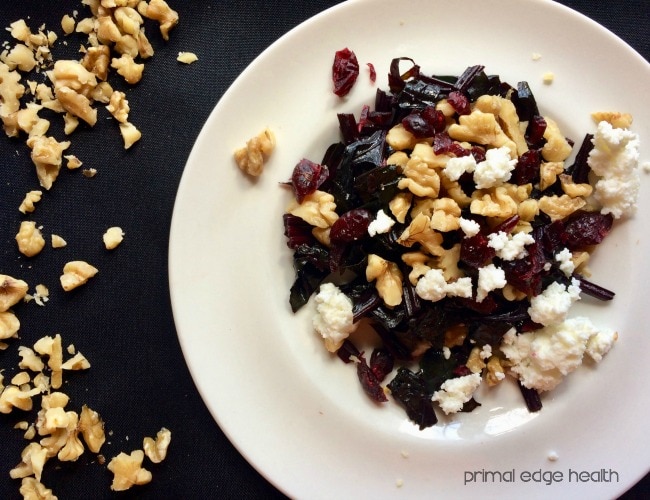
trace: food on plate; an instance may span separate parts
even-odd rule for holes
[[[363,106],[357,119],[352,113],[338,113],[341,140],[328,147],[320,163],[304,158],[297,163],[287,184],[294,196],[284,216],[285,236],[293,254],[295,280],[290,291],[290,304],[294,313],[315,297],[314,329],[323,339],[327,350],[355,365],[362,388],[378,404],[394,398],[421,429],[437,423],[436,407],[446,414],[471,411],[481,404],[473,397],[483,382],[493,387],[509,377],[515,380],[530,411],[542,409],[540,393],[552,390],[587,357],[598,363],[617,341],[618,333],[595,325],[586,317],[570,317],[571,306],[585,295],[609,302],[615,293],[589,280],[588,257],[612,230],[616,219],[633,216],[639,189],[639,137],[628,128],[633,119],[627,113],[595,113],[596,131],[586,134],[573,161],[574,141],[566,137],[553,117],[541,114],[531,88],[525,81],[512,85],[486,73],[482,65],[469,66],[460,76],[426,75],[411,58],[403,57],[392,60],[388,77],[389,91],[377,90],[374,108]],[[376,343],[368,343],[354,336],[362,322],[376,332]],[[349,74],[340,85],[343,95],[354,80]],[[348,48],[335,58],[350,59]]]
[[[261,175],[265,165],[275,148],[276,142],[275,136],[272,130],[266,128],[257,135],[247,141],[245,147],[237,149],[234,153],[234,158],[236,163],[241,170],[250,176],[257,177]]]

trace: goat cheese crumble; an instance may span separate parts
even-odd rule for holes
[[[566,286],[558,282],[552,282],[541,294],[531,298],[528,310],[530,317],[534,322],[547,326],[562,322],[566,318],[570,308],[574,302],[580,299],[580,285],[578,280],[574,278],[568,286]]]
[[[521,232],[513,235],[500,231],[488,235],[488,246],[496,250],[496,256],[506,261],[510,261],[523,258],[528,254],[524,246],[535,243],[534,238],[529,234]]]
[[[389,232],[395,223],[395,221],[382,210],[379,210],[377,214],[375,219],[369,224],[368,229],[368,234],[372,237],[378,234],[383,234]]]
[[[517,375],[524,387],[541,391],[549,391],[555,388],[563,379],[567,375],[581,365],[585,352],[598,363],[604,354],[610,350],[617,337],[617,333],[608,331],[599,331],[587,317],[576,317],[534,331],[517,335],[514,327],[505,334],[500,349],[511,364],[510,370]]]
[[[354,322],[352,300],[339,289],[338,287],[331,283],[323,283],[320,287],[319,293],[315,296],[316,308],[316,313],[313,318],[313,325],[316,331],[323,337],[327,349],[331,352],[335,352],[349,335],[355,330],[357,326]]]
[[[601,206],[601,213],[606,214],[611,213],[613,217],[618,218],[630,215],[635,212],[640,184],[640,179],[638,170],[640,141],[638,134],[627,129],[615,128],[609,123],[605,121],[600,121],[592,141],[594,146],[588,157],[587,163],[591,169],[599,178],[594,187],[594,198]]]
[[[480,373],[475,373],[468,375],[446,380],[441,386],[440,390],[433,392],[432,401],[438,402],[441,408],[445,414],[455,413],[461,410],[464,404],[470,400],[476,390],[480,386],[482,379]]]
[[[510,150],[506,147],[487,149],[485,156],[485,160],[477,164],[475,169],[473,178],[477,189],[485,189],[493,187],[509,180],[517,163],[517,159],[511,159],[510,154]]]
[[[455,296],[467,298],[471,298],[472,294],[472,285],[471,278],[467,277],[459,278],[455,282],[447,283],[442,270],[434,268],[429,270],[418,281],[416,285],[416,292],[419,297],[425,300],[436,302],[447,296]]]
[[[496,290],[504,287],[508,284],[503,269],[499,268],[493,264],[490,264],[479,269],[478,274],[478,279],[476,299],[477,302],[482,302],[487,296],[490,291]]]

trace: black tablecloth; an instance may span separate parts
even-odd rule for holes
[[[166,43],[151,26],[147,32],[157,53],[146,64],[143,80],[135,87],[124,87],[131,106],[130,120],[141,129],[144,138],[128,152],[123,149],[116,123],[102,110],[98,124],[93,131],[83,125],[73,136],[69,151],[85,162],[82,168],[95,168],[98,174],[92,179],[64,168],[51,191],[45,193],[35,212],[27,218],[16,211],[26,191],[39,188],[24,140],[0,138],[0,273],[24,279],[32,287],[44,282],[52,293],[44,308],[32,302],[14,307],[22,323],[19,340],[9,340],[10,348],[0,354],[0,369],[5,369],[5,384],[13,374],[18,361],[16,345],[29,345],[42,336],[60,333],[65,346],[73,344],[92,362],[91,370],[66,375],[63,390],[71,396],[70,408],[79,410],[83,403],[100,412],[109,435],[102,452],[107,458],[142,447],[143,436],[154,436],[163,425],[174,433],[168,456],[162,464],[146,466],[153,472],[153,482],[118,496],[125,498],[263,498],[282,496],[240,456],[212,419],[193,384],[177,340],[169,298],[167,272],[168,237],[175,195],[189,151],[210,111],[239,73],[274,40],[307,18],[339,2],[327,0],[253,2],[242,0],[207,1],[169,0],[182,19]],[[649,12],[647,0],[606,1],[564,0],[564,4],[593,18],[623,38],[646,58],[650,59]],[[61,498],[109,498],[112,475],[88,452],[75,463],[47,464],[42,480]],[[60,18],[77,10],[81,19],[88,11],[78,0],[25,0],[1,2],[0,27],[23,17],[34,30],[43,24],[61,35]],[[25,417],[19,412],[0,416],[0,498],[18,498],[19,481],[10,479],[7,472],[18,463],[25,442],[13,425]],[[14,239],[21,219],[34,219],[47,235],[54,233],[65,237],[68,246],[54,251],[48,244],[42,253],[31,260],[18,253]],[[89,286],[65,294],[57,284],[64,262],[79,259],[88,260],[100,270]],[[112,253],[104,249],[101,236],[109,226],[120,226],[126,234],[123,244]],[[79,39],[72,37],[58,40],[54,54],[78,57]],[[197,53],[199,62],[186,67],[175,60],[179,50]],[[639,494],[650,485],[647,477],[631,493]],[[647,96],[639,96],[639,105],[647,104]],[[10,40],[5,31],[0,40]]]

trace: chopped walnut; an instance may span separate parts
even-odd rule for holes
[[[430,218],[423,214],[420,214],[412,220],[410,225],[404,231],[397,240],[398,243],[404,246],[410,247],[416,243],[420,243],[431,255],[438,256],[444,252],[442,245],[443,239],[442,235],[431,228],[430,222]]]
[[[64,134],[68,135],[72,134],[77,128],[79,124],[79,120],[78,117],[66,111],[63,116],[64,122]],[[70,162],[68,162],[68,168],[75,168],[70,166]]]
[[[486,190],[478,190],[473,193],[470,208],[471,213],[481,215],[488,217],[507,218],[517,214],[518,210],[517,202],[508,194],[508,189],[504,186],[499,186]]]
[[[63,86],[56,89],[55,95],[62,107],[69,113],[83,120],[91,126],[95,126],[97,119],[97,110],[92,107],[90,99],[84,95],[66,86]]]
[[[5,340],[10,338],[17,337],[17,333],[20,328],[20,322],[13,312],[7,311],[2,311],[0,314],[0,340]]]
[[[22,369],[28,369],[34,372],[41,372],[45,367],[44,363],[38,355],[30,348],[23,346],[19,346],[18,351],[19,356],[22,358],[18,365]]]
[[[128,121],[128,117],[130,110],[129,104],[125,93],[120,91],[114,91],[111,96],[109,103],[106,107],[107,109],[116,120],[121,123],[125,123]]]
[[[560,196],[555,195],[551,196],[544,196],[539,199],[539,209],[550,217],[552,221],[563,219],[569,215],[585,206],[586,202],[583,198],[572,198],[568,195],[564,194]]]
[[[41,200],[42,195],[42,191],[34,190],[26,193],[25,197],[20,206],[19,211],[24,214],[34,212],[35,208],[35,204]]]
[[[106,249],[111,250],[115,249],[123,240],[124,234],[123,230],[119,227],[111,227],[104,233],[103,237],[103,241]]]
[[[487,369],[486,380],[489,386],[495,386],[505,378],[505,372],[500,359],[496,356],[491,356],[487,362]]]
[[[432,257],[422,252],[409,252],[402,254],[402,261],[411,268],[409,275],[409,280],[411,284],[415,286],[420,277],[424,276],[433,266],[434,264]]]
[[[118,6],[113,12],[113,16],[117,25],[122,33],[134,36],[138,34],[143,23],[143,18],[133,7],[127,6]]]
[[[51,244],[52,248],[57,249],[65,247],[68,243],[60,236],[52,233],[51,238]]]
[[[157,434],[155,440],[150,437],[145,437],[143,441],[143,447],[145,455],[154,463],[161,463],[166,457],[167,452],[171,439],[171,431],[163,427]]]
[[[178,61],[185,64],[191,64],[197,61],[198,59],[197,55],[195,53],[191,52],[179,52],[177,57],[177,61]]]
[[[53,389],[59,389],[62,384],[62,359],[63,359],[61,338],[60,334],[57,334],[53,337],[45,336],[38,340],[34,345],[34,350],[42,356],[48,356],[48,366],[51,370],[51,385]]]
[[[79,429],[89,450],[94,453],[98,453],[105,441],[104,423],[97,412],[84,405],[82,408],[79,419]]]
[[[45,245],[45,241],[39,229],[34,221],[22,221],[18,232],[15,237],[20,253],[28,257],[32,257],[41,252]]]
[[[460,225],[459,221],[461,214],[461,210],[457,203],[453,199],[444,197],[433,200],[433,212],[430,224],[433,229],[442,232],[447,232],[459,229]]]
[[[469,115],[461,115],[458,120],[458,124],[453,124],[448,127],[448,133],[451,138],[460,141],[465,141],[499,148],[504,146],[509,149],[513,158],[517,158],[517,145],[508,137],[499,124],[494,114],[490,113],[485,113],[478,109],[474,109]]]
[[[0,312],[6,311],[11,307],[21,301],[25,296],[29,288],[27,283],[21,280],[19,280],[7,275],[0,274]]]
[[[61,22],[61,27],[65,35],[68,35],[74,32],[76,23],[73,17],[67,14],[62,17]]]
[[[83,66],[81,62],[73,60],[59,60],[55,62],[53,69],[47,73],[54,86],[55,95],[60,88],[66,87],[89,98],[92,91],[98,84],[96,75]]]
[[[474,347],[471,351],[469,356],[467,362],[465,363],[468,369],[473,373],[481,373],[486,366],[485,362],[483,360],[480,355],[481,349],[480,347]]]
[[[28,391],[24,391],[20,388],[14,385],[7,385],[0,395],[0,413],[8,414],[15,408],[25,411],[29,411],[32,409],[33,405],[32,397],[40,393],[39,388],[32,389]]]
[[[97,170],[93,168],[82,169],[82,175],[87,178],[92,178],[96,176],[97,172]]]
[[[459,243],[449,249],[445,249],[438,259],[437,267],[443,271],[443,276],[448,283],[453,282],[462,277],[464,277],[464,274],[458,266],[460,258],[461,244]]]
[[[511,100],[499,96],[487,95],[483,95],[476,100],[475,107],[484,112],[489,112],[498,117],[500,125],[507,136],[516,144],[517,150],[517,157],[528,151],[527,143],[524,134],[521,129],[518,115],[515,107]]]
[[[84,355],[78,352],[71,358],[62,364],[61,367],[64,370],[78,371],[79,370],[85,370],[90,368],[90,363]]]
[[[555,183],[559,175],[564,172],[564,162],[560,161],[554,162],[542,162],[540,166],[540,179],[539,188],[543,191]]]
[[[132,84],[138,83],[141,79],[144,68],[144,64],[140,64],[136,63],[131,55],[123,54],[118,58],[114,57],[111,62],[111,67],[116,69],[117,73],[121,75],[127,83]]]
[[[25,447],[21,454],[21,463],[10,471],[10,477],[13,479],[23,478],[34,475],[36,480],[40,481],[44,465],[48,459],[47,450],[38,443],[32,442]]]
[[[99,79],[103,81],[107,80],[110,61],[110,47],[106,45],[100,45],[96,47],[88,47],[81,62],[82,66],[90,72],[94,74]]]
[[[74,155],[67,155],[63,157],[67,160],[66,168],[73,170],[81,167],[83,163]]]
[[[8,65],[11,70],[17,69],[24,72],[29,72],[33,70],[37,63],[33,52],[30,48],[23,44],[17,43],[10,51],[3,54],[3,62]]]
[[[68,424],[65,430],[67,435],[66,437],[65,444],[58,450],[57,458],[61,461],[75,461],[83,454],[84,450],[83,444],[79,438],[78,420],[80,420],[76,412],[68,412]]]
[[[129,489],[135,485],[141,485],[149,483],[152,478],[151,472],[141,467],[144,456],[143,450],[135,450],[129,455],[122,452],[111,460],[107,467],[114,475],[113,481],[111,487],[112,491],[124,491]]]
[[[32,149],[31,154],[31,158],[36,168],[36,172],[41,186],[47,190],[51,188],[53,183],[58,176],[62,162],[62,154],[70,145],[70,141],[59,142],[52,137],[40,136],[30,137],[27,141],[27,145]]]
[[[433,168],[425,161],[416,156],[412,156],[403,170],[405,177],[399,180],[398,185],[398,189],[407,189],[416,196],[434,198],[438,196],[440,189],[440,177],[435,168]]]
[[[65,291],[69,291],[78,287],[86,283],[89,279],[97,274],[98,269],[83,261],[72,261],[67,263],[66,263],[63,269],[63,273],[60,277],[60,280],[62,287]]]
[[[544,117],[547,125],[543,136],[546,140],[546,142],[542,148],[542,156],[546,161],[553,162],[562,162],[567,159],[571,152],[572,148],[568,141],[562,134],[556,122],[548,117]]]
[[[256,136],[247,141],[245,147],[236,150],[234,154],[235,161],[240,169],[251,176],[258,176],[262,173],[265,163],[267,162],[275,147],[275,137],[273,132],[267,128]]]
[[[562,174],[558,177],[560,177],[561,185],[564,192],[572,198],[582,197],[585,198],[589,197],[593,191],[593,185],[586,183],[575,183],[570,175],[566,174]]]
[[[592,113],[592,118],[596,124],[602,122],[600,121],[605,121],[611,124],[615,128],[621,128],[626,129],[631,127],[633,121],[633,117],[630,113],[610,112],[606,112],[601,111]]]
[[[375,254],[369,254],[366,270],[366,278],[368,282],[376,281],[375,286],[379,295],[384,301],[385,304],[391,307],[399,305],[402,301],[402,292],[403,294],[402,283],[403,279],[402,274],[397,264],[386,260]]]
[[[331,227],[338,218],[336,211],[336,206],[333,195],[322,191],[317,190],[306,196],[300,204],[294,199],[287,210],[287,212],[302,219],[312,225],[323,229]]]
[[[177,25],[179,21],[179,16],[177,12],[170,8],[168,4],[163,0],[151,0],[147,5],[144,1],[146,8],[143,8],[144,12],[140,11],[145,17],[158,21],[160,25],[160,31],[163,38],[166,42],[169,38],[169,31]]]
[[[124,149],[128,149],[136,142],[140,140],[142,134],[137,128],[136,126],[129,122],[119,123],[120,132],[123,138],[124,144]]]
[[[409,212],[411,205],[413,197],[412,193],[401,192],[396,195],[389,203],[389,208],[392,214],[399,223],[404,223]]]
[[[397,151],[407,150],[413,149],[417,141],[416,137],[401,124],[397,124],[389,130],[386,136],[386,143],[392,148]],[[394,164],[393,162],[388,164]]]
[[[57,500],[57,497],[53,494],[52,490],[48,488],[35,478],[31,477],[26,477],[22,479],[19,491],[24,500]]]

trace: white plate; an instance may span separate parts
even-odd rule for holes
[[[555,118],[564,132],[578,142],[594,128],[589,113],[598,110],[620,110],[634,113],[634,129],[650,142],[650,111],[640,103],[650,77],[650,66],[628,46],[596,23],[552,1],[353,0],[321,13],[281,38],[251,64],[218,103],[198,138],[182,178],[172,222],[170,249],[170,289],[180,343],[195,381],[214,418],[246,459],[283,492],[298,498],[467,497],[496,494],[505,497],[614,497],[645,475],[650,463],[650,447],[646,423],[650,410],[650,396],[643,373],[645,353],[650,352],[650,338],[643,325],[650,250],[646,235],[650,210],[647,174],[643,174],[639,215],[620,225],[596,254],[591,267],[595,281],[618,292],[615,301],[606,305],[583,299],[576,311],[620,332],[619,343],[598,367],[584,366],[544,399],[544,410],[529,416],[515,387],[506,385],[479,399],[484,405],[478,410],[422,432],[410,423],[395,402],[377,408],[362,394],[353,368],[328,355],[310,327],[310,313],[291,314],[287,294],[293,279],[290,252],[284,242],[282,217],[289,195],[278,183],[288,179],[294,166],[303,156],[319,162],[327,145],[338,139],[336,112],[359,112],[363,103],[372,104],[376,87],[386,88],[387,67],[393,57],[412,56],[427,73],[460,74],[468,65],[481,64],[507,82],[529,81],[543,112]],[[248,180],[233,163],[232,152],[267,125],[277,134],[277,149],[258,181]],[[335,51],[347,46],[356,52],[363,70],[350,96],[340,100],[331,91],[331,65]],[[576,481],[575,471],[613,471],[612,482]],[[556,471],[554,485],[523,479],[521,473]],[[371,83],[365,65],[373,62],[378,74],[376,86]],[[543,85],[541,76],[549,70],[555,74],[553,85]],[[558,453],[559,461],[548,461],[549,452]],[[642,145],[642,157],[648,159],[647,142]]]

